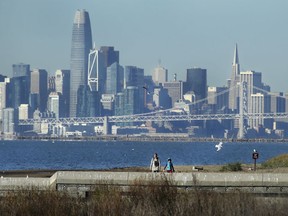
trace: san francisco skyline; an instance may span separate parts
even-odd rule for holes
[[[216,1],[208,0],[204,2],[183,0],[179,3],[171,0],[147,1],[134,1],[124,0],[120,2],[115,0],[103,1],[80,1],[72,0],[66,3],[54,0],[46,1],[27,0],[23,1],[10,0],[0,2],[0,23],[3,27],[0,31],[0,60],[1,58],[0,73],[12,77],[12,64],[21,62],[30,64],[32,68],[44,68],[51,74],[60,69],[70,69],[71,34],[72,24],[74,14],[77,9],[86,9],[90,14],[93,41],[97,47],[104,46],[113,46],[120,51],[120,65],[133,65],[143,68],[148,76],[161,58],[161,63],[169,72],[169,80],[173,79],[173,74],[177,73],[179,80],[186,80],[186,69],[193,67],[206,68],[208,73],[208,86],[222,86],[226,84],[226,80],[230,78],[234,47],[238,43],[239,57],[241,71],[252,70],[262,72],[263,82],[271,86],[272,91],[288,92],[286,81],[288,77],[288,68],[286,64],[288,44],[288,30],[285,26],[288,15],[285,10],[288,5],[287,1],[281,0],[276,3],[257,0],[253,2],[246,0],[240,2],[224,0]]]

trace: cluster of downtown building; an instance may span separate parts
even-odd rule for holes
[[[260,72],[250,71],[240,72],[237,45],[235,49],[231,76],[225,87],[211,87],[207,85],[207,70],[200,68],[187,69],[186,80],[182,81],[177,80],[177,75],[173,73],[173,80],[168,82],[168,70],[159,64],[154,70],[151,77],[144,74],[144,70],[136,66],[121,66],[119,61],[120,53],[110,46],[104,46],[97,49],[93,47],[90,21],[88,12],[84,10],[77,10],[73,21],[71,52],[71,63],[70,70],[57,70],[52,76],[44,69],[30,69],[30,64],[13,64],[13,78],[0,76],[0,88],[1,134],[5,137],[12,137],[16,135],[48,135],[65,137],[70,136],[94,136],[100,134],[143,134],[180,133],[191,136],[208,137],[236,137],[239,132],[239,119],[188,121],[156,122],[137,123],[133,122],[117,123],[111,126],[111,130],[104,129],[102,125],[65,125],[61,124],[55,125],[50,125],[46,123],[36,123],[30,126],[18,124],[19,120],[49,118],[93,117],[102,116],[117,116],[130,115],[174,108],[175,115],[186,113],[197,115],[215,113],[239,113],[240,106],[239,102],[240,92],[239,88],[234,88],[244,82],[248,83],[247,92],[247,113],[256,113],[287,112],[288,106],[285,93],[270,93],[270,87],[262,83],[262,76]],[[285,119],[251,119],[245,123],[246,137],[285,137],[287,126]]]

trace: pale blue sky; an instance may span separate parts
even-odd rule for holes
[[[57,69],[70,69],[70,52],[72,25],[76,9],[86,9],[90,15],[93,38],[97,47],[109,45],[120,51],[120,65],[134,65],[145,69],[145,74],[150,74],[160,58],[163,66],[168,69],[170,80],[176,72],[179,79],[186,80],[186,68],[197,67],[206,68],[208,72],[208,85],[213,86],[222,86],[226,84],[226,80],[230,77],[235,43],[238,43],[241,70],[253,70],[262,72],[263,82],[271,85],[273,91],[288,91],[288,26],[288,0],[273,1],[269,0],[0,0],[0,73],[11,77],[12,71],[12,64],[21,62],[30,64],[32,68],[45,68],[51,74]]]

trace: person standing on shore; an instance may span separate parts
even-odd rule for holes
[[[175,172],[174,165],[173,167],[172,159],[170,158],[168,158],[168,160],[165,166],[163,171],[167,170],[166,171],[166,172],[171,173]]]
[[[152,159],[151,158],[150,168],[152,172],[158,172],[160,171],[160,167],[161,165],[160,160],[157,153],[154,153],[154,155]]]

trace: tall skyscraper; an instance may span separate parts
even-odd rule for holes
[[[103,52],[94,48],[90,51],[89,55],[88,66],[88,84],[91,91],[97,91],[101,94],[103,94],[105,89],[106,71],[104,56]]]
[[[171,98],[171,102],[170,106],[173,107],[174,107],[175,102],[180,101],[183,97],[183,82],[181,81],[175,81],[171,82],[167,82],[163,83],[163,89],[166,89],[170,98]],[[161,98],[161,95],[160,96]]]
[[[250,100],[250,113],[259,113],[263,114],[268,112],[269,114],[270,110],[270,97],[265,95],[261,93],[257,93],[255,94],[251,94]],[[263,118],[252,118],[248,120],[250,128],[258,129],[260,125],[261,126],[264,126],[265,122]]]
[[[14,64],[12,65],[13,71],[13,76],[11,80],[11,89],[8,91],[12,92],[13,90],[12,103],[13,108],[18,108],[18,107],[21,103],[26,104],[27,104],[29,99],[31,76],[30,65],[28,64],[18,63],[20,64]]]
[[[135,66],[125,66],[124,77],[124,89],[125,89],[129,86],[133,86],[138,87],[138,93],[139,101],[140,113],[142,113],[144,109],[144,93],[145,93],[143,88],[144,84],[144,69],[139,68]]]
[[[163,67],[159,65],[155,68],[154,68],[152,76],[153,82],[156,84],[154,85],[159,85],[159,83],[163,83],[168,81],[168,70]]]
[[[2,113],[3,109],[7,107],[8,94],[6,93],[8,93],[7,89],[9,88],[10,82],[10,78],[5,78],[5,81],[4,82],[0,82],[0,117],[2,120]]]
[[[30,79],[28,82],[28,76],[17,76],[19,77],[14,77],[10,79],[10,85],[8,89],[9,93],[8,92],[10,101],[9,102],[11,107],[15,108],[13,109],[19,109],[17,108],[21,105],[19,104],[28,104],[29,100],[29,91],[30,93],[28,86],[30,82]]]
[[[239,96],[239,90],[237,87],[238,82],[239,84],[240,78],[240,67],[238,55],[238,51],[237,44],[236,44],[234,52],[234,56],[232,66],[232,72],[230,81],[228,87],[230,89],[229,92],[229,103],[228,108],[232,110],[236,110],[238,107],[238,101],[237,103]]]
[[[47,92],[48,86],[48,74],[46,70],[42,69],[34,69],[31,73],[31,81],[30,98],[32,94],[33,95],[37,94],[38,96],[38,100],[37,98],[38,103],[38,107],[40,111],[40,112],[44,112],[46,110],[47,106],[47,100],[48,96]]]
[[[84,85],[88,85],[88,57],[90,50],[92,47],[92,36],[91,31],[90,20],[88,12],[84,10],[77,10],[75,14],[73,25],[72,35],[71,54],[71,62],[70,85],[70,117],[76,117],[77,97],[77,92],[79,87]]]
[[[227,87],[208,87],[208,94],[207,92],[208,97],[207,101],[209,105],[211,105],[215,106],[215,109],[218,110],[222,109],[226,107],[227,107],[228,103],[228,98],[229,94],[228,92],[224,93],[223,92],[227,90]]]
[[[124,89],[123,93],[117,93],[116,97],[115,98],[115,115],[131,115],[140,113],[140,105],[139,91],[138,87],[134,86],[126,86],[128,87]],[[116,124],[119,125],[127,126],[130,125],[134,125],[134,123],[119,123],[121,124]]]
[[[185,86],[185,93],[189,91],[193,91],[194,92],[196,96],[196,100],[203,99],[207,97],[207,71],[206,69],[198,68],[190,68],[192,69],[187,69],[187,74]]]
[[[114,47],[106,46],[102,46],[101,48],[100,46],[100,50],[104,55],[104,63],[106,68],[113,64],[113,63],[117,62],[119,65],[119,51],[114,50]]]
[[[123,90],[124,78],[124,71],[123,67],[116,62],[114,63],[108,67],[107,68],[106,87],[106,94],[113,94],[115,95]]]
[[[135,66],[125,66],[124,79],[125,83],[124,84],[124,88],[126,88],[128,86],[138,86],[140,90],[144,85],[144,69],[139,68]]]
[[[260,72],[250,71],[246,71],[244,72],[240,72],[240,82],[246,82],[247,84],[247,98],[248,112],[251,112],[251,95],[260,92],[262,92],[258,90],[253,87],[257,87],[258,89],[262,88],[263,84],[262,83],[262,75]]]
[[[18,119],[20,120],[24,120],[29,118],[29,104],[21,104],[18,109]]]
[[[6,108],[4,109],[3,110],[2,122],[3,134],[6,135],[13,135],[14,131],[15,131],[14,122],[14,109],[12,108]]]
[[[14,64],[12,65],[13,71],[13,77],[25,76],[29,76],[30,78],[30,65],[28,64],[18,63],[20,64]]]
[[[69,93],[70,89],[70,70],[57,70],[55,73],[55,84],[56,92],[61,94],[61,96],[63,99],[63,116],[62,116],[60,111],[60,117],[68,117],[69,115],[69,101],[70,97]]]

